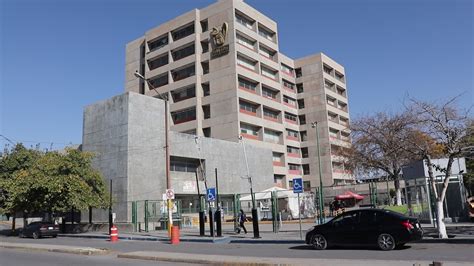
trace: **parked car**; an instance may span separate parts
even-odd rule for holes
[[[408,217],[396,212],[380,209],[360,209],[346,212],[339,215],[330,221],[324,224],[315,226],[306,233],[306,244],[311,245],[319,251],[331,246],[366,246],[375,245],[384,250],[391,250],[412,241],[421,240],[423,235],[423,231],[420,224],[417,219]]]
[[[36,239],[46,236],[57,237],[57,236],[59,232],[59,226],[49,222],[33,222],[29,224],[24,228],[23,228],[19,235],[21,237],[32,237]]]

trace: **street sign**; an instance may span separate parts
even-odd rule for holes
[[[207,200],[212,202],[216,200],[216,189],[214,188],[208,188],[207,191]]]
[[[175,197],[174,190],[172,189],[167,189],[166,192],[166,197],[169,201],[169,199],[174,199]]]
[[[302,178],[293,178],[293,192],[296,193],[302,193],[303,191],[303,183]]]

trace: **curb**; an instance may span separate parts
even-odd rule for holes
[[[106,249],[89,248],[77,247],[65,247],[50,245],[41,245],[31,244],[29,245],[24,243],[20,244],[4,243],[0,243],[0,248],[16,249],[32,251],[42,251],[62,253],[82,255],[107,255],[110,251]]]

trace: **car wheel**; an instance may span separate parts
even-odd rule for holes
[[[32,235],[34,239],[39,239],[40,237],[39,233],[35,232],[33,232]]]
[[[19,234],[19,238],[25,238],[25,236],[22,232],[20,233]]]
[[[379,235],[377,243],[379,247],[379,248],[385,251],[392,250],[395,248],[396,244],[395,245],[395,240],[392,235],[385,233]]]
[[[327,241],[323,235],[319,234],[315,234],[312,238],[312,239],[311,243],[314,249],[319,250],[323,250],[327,248]]]

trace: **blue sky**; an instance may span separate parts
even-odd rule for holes
[[[22,0],[0,0],[0,133],[14,141],[20,141],[28,145],[40,143],[42,148],[58,148],[70,143],[81,144],[82,126],[82,112],[84,106],[124,92],[124,59],[126,43],[142,35],[147,30],[194,8],[202,8],[215,1],[208,0]],[[473,82],[473,3],[469,0],[310,0],[304,1],[290,0],[247,0],[248,3],[278,23],[280,51],[291,57],[296,58],[322,51],[346,67],[351,116],[356,117],[376,111],[398,111],[406,95],[428,100],[443,99],[464,93],[458,104],[465,107],[474,104]],[[0,137],[1,148],[7,142]]]

